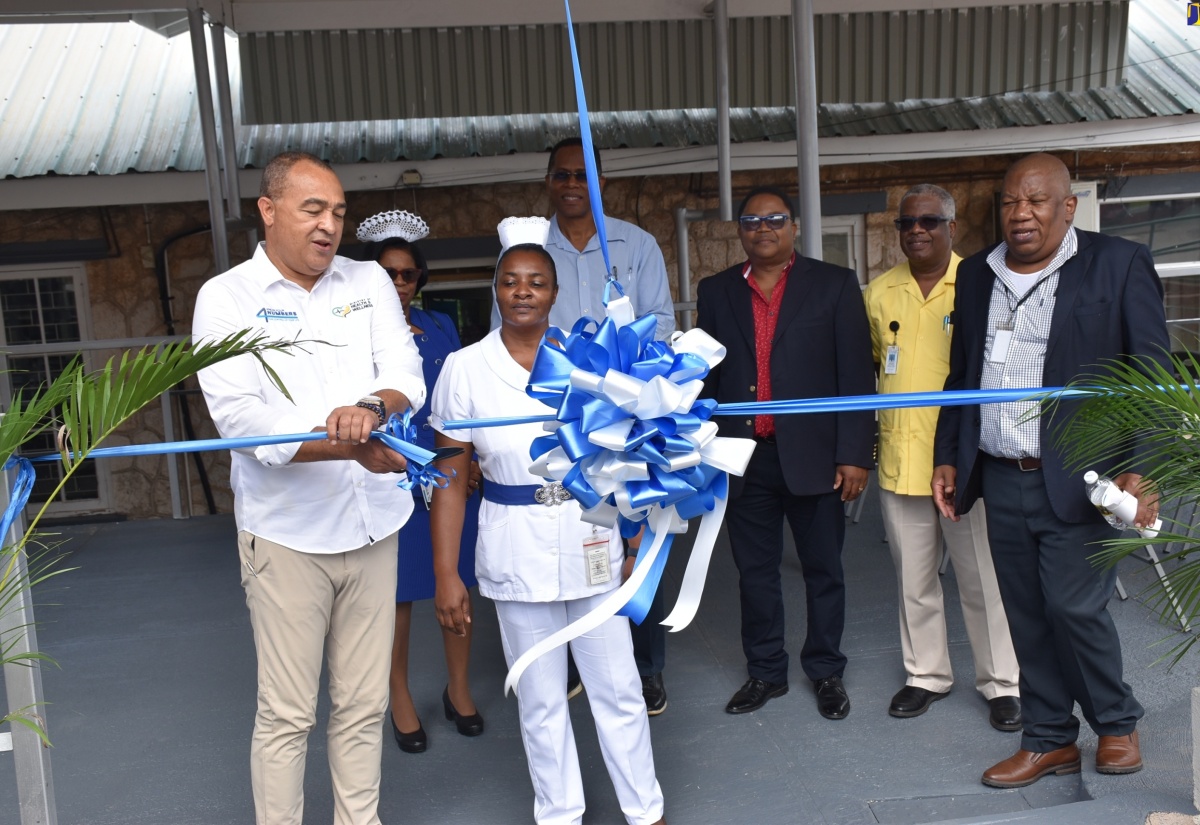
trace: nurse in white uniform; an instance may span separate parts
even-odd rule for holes
[[[547,407],[524,392],[537,348],[547,330],[550,309],[558,291],[553,261],[538,243],[505,244],[508,220],[501,224],[501,241],[507,247],[496,266],[495,289],[503,324],[481,341],[448,356],[432,396],[431,407],[437,446],[463,447],[463,453],[438,465],[456,472],[447,488],[435,491],[432,512],[436,612],[444,628],[461,634],[470,620],[470,600],[457,569],[470,457],[477,453],[484,480],[476,560],[480,594],[495,601],[506,660],[510,666],[528,648],[592,610],[621,582],[622,545],[612,531],[584,523],[576,500],[559,500],[545,481],[529,472],[531,441],[545,434],[540,424],[444,431],[446,420],[547,413]],[[663,824],[663,795],[655,775],[646,708],[633,655],[628,619],[618,616],[570,643],[590,704],[607,769],[628,824],[637,825]],[[538,825],[579,825],[585,809],[583,787],[565,691],[567,650],[562,646],[534,661],[517,684],[521,730],[534,790],[534,817]]]

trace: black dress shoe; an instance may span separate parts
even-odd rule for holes
[[[1023,730],[1022,713],[1020,699],[1015,696],[1000,696],[987,701],[990,709],[989,720],[992,727],[1000,731],[1013,732]]]
[[[814,689],[820,714],[827,719],[838,720],[845,718],[850,710],[850,700],[840,677],[835,675],[814,681]]]
[[[770,683],[751,677],[733,696],[725,708],[726,712],[736,714],[752,712],[762,707],[769,699],[784,695],[789,689],[787,683]]]
[[[406,733],[399,730],[393,715],[389,711],[389,717],[398,747],[405,753],[421,753],[427,750],[427,735],[420,723],[416,731]]]
[[[915,686],[904,686],[892,699],[889,708],[889,715],[899,718],[910,718],[924,714],[932,703],[947,696],[948,692],[935,692]]]
[[[667,708],[667,694],[663,683],[662,672],[642,678],[642,692],[649,716],[655,716],[660,714]]]
[[[478,736],[484,732],[484,719],[478,712],[469,716],[460,715],[450,700],[447,687],[442,694],[445,716],[448,721],[454,721],[459,734],[471,737]]]

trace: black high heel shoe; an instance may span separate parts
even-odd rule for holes
[[[477,712],[470,716],[464,716],[458,713],[450,699],[447,686],[443,693],[443,701],[445,716],[448,721],[454,721],[459,734],[471,737],[478,736],[484,732],[484,718]]]
[[[416,731],[406,733],[399,730],[393,715],[389,711],[389,717],[398,747],[405,753],[421,753],[426,751],[428,743],[427,735],[420,723]]]

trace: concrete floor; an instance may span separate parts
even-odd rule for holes
[[[1140,730],[1147,770],[1129,777],[1101,777],[1090,765],[1096,742],[1084,725],[1084,772],[1077,776],[1047,778],[1024,790],[999,791],[979,784],[981,770],[1014,752],[1020,738],[988,727],[986,703],[972,688],[973,669],[951,573],[946,576],[953,663],[959,680],[952,694],[919,719],[899,720],[886,715],[889,698],[904,682],[898,641],[895,583],[874,494],[870,494],[861,522],[848,527],[845,556],[850,601],[844,647],[851,661],[845,679],[854,708],[846,721],[822,720],[797,663],[790,693],[751,715],[724,714],[724,704],[745,678],[739,638],[736,575],[722,536],[698,619],[668,641],[668,710],[651,722],[658,774],[672,825],[919,823],[1071,823],[1141,825],[1152,810],[1193,813],[1189,690],[1200,683],[1197,653],[1174,669],[1154,664],[1167,631],[1136,598],[1110,607],[1122,632],[1128,679],[1148,711]],[[255,701],[254,651],[237,570],[233,520],[225,516],[63,528],[71,571],[38,591],[42,647],[59,662],[44,675],[59,818],[63,825],[220,825],[253,821],[247,753]],[[526,823],[532,821],[532,794],[517,725],[515,700],[501,695],[504,670],[494,611],[484,603],[476,609],[473,685],[488,731],[475,740],[459,736],[439,714],[444,668],[432,605],[426,601],[414,609],[414,693],[432,744],[424,755],[403,754],[385,737],[381,815],[384,823]],[[583,696],[571,702],[589,806],[584,823],[622,823]],[[305,822],[329,822],[333,813],[322,731],[328,707],[323,703],[308,762]],[[798,652],[804,629],[802,582],[794,555],[785,565],[790,648]],[[0,825],[18,822],[11,753],[0,754]],[[666,586],[677,589],[687,543],[673,555]],[[1122,575],[1132,593],[1144,583],[1132,562]]]

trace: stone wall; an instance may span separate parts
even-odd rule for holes
[[[154,267],[155,254],[169,239],[208,224],[206,203],[24,212],[0,211],[0,243],[111,237],[112,256],[86,263],[93,332],[98,339],[167,335]],[[936,182],[954,194],[958,211],[957,251],[966,256],[996,241],[995,197],[1009,159],[1000,155],[956,160],[833,166],[821,168],[822,193],[887,192],[887,212],[866,215],[868,278],[875,277],[901,260],[892,222],[904,191],[915,182]],[[387,208],[403,208],[419,212],[430,224],[434,238],[491,236],[504,216],[546,214],[550,210],[542,182],[350,193],[345,238],[351,241],[358,220]],[[715,174],[617,178],[608,182],[604,200],[608,214],[637,223],[659,239],[676,299],[677,262],[674,209],[714,210],[718,207]],[[1118,182],[1125,175],[1200,170],[1200,143],[1061,155],[1078,179]],[[111,510],[136,518],[171,515],[165,458],[145,457],[110,461]],[[177,239],[166,247],[175,333],[188,334],[196,291],[214,272],[210,234],[202,232]],[[744,259],[734,223],[704,220],[689,224],[688,241],[692,284]],[[119,431],[111,444],[162,441],[164,420],[156,403]],[[770,183],[794,192],[795,167],[734,174],[735,203],[753,186]],[[227,453],[206,453],[200,459],[208,471],[217,510],[231,511]],[[191,457],[180,457],[180,469],[188,479],[186,511],[208,512]],[[216,436],[192,381],[185,396],[198,438]],[[246,232],[232,237],[234,262],[248,255]],[[245,200],[244,214],[254,215],[254,201]],[[176,438],[184,437],[177,419]],[[96,354],[97,363],[112,352]]]

